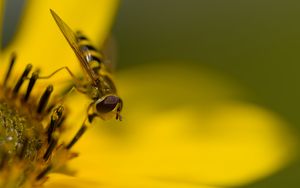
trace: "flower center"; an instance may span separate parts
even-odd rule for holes
[[[37,95],[33,93],[35,83],[38,78],[38,71],[34,72],[29,76],[32,66],[28,64],[16,83],[10,83],[9,79],[12,75],[12,71],[16,56],[13,54],[10,65],[2,85],[0,84],[0,188],[21,187],[31,187],[41,185],[47,178],[47,174],[51,171],[58,171],[72,158],[77,155],[73,153],[59,139],[64,130],[63,122],[66,117],[62,104],[56,104],[50,99],[53,89],[52,85],[47,86],[42,94]],[[20,88],[27,83],[27,88],[23,94]]]
[[[29,161],[36,157],[37,153],[41,147],[43,142],[45,142],[45,138],[43,138],[42,130],[42,125],[41,123],[30,118],[24,114],[20,114],[17,110],[8,104],[4,101],[0,101],[0,145],[1,149],[0,152],[0,156],[8,154],[10,158],[14,156],[18,156],[23,159],[29,160]]]

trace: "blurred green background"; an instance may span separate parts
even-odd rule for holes
[[[247,100],[265,107],[281,116],[293,125],[295,131],[299,136],[300,126],[299,110],[300,102],[299,76],[300,64],[300,1],[290,0],[190,0],[154,0],[150,1],[132,0],[124,0],[121,5],[113,30],[114,35],[118,42],[118,69],[126,69],[143,64],[165,61],[171,61],[191,63],[214,70],[230,78],[245,88],[250,94]],[[288,167],[267,178],[255,182],[245,187],[296,187],[300,185],[300,159]],[[6,3],[4,45],[9,41],[13,34],[24,3],[22,0],[11,0]]]
[[[122,63],[121,68],[143,63],[151,63],[156,61],[171,60],[193,63],[208,67],[232,78],[251,92],[251,96],[247,100],[260,104],[281,115],[293,125],[297,135],[300,129],[299,109],[300,103],[299,97],[300,93],[299,85],[300,79],[300,1],[288,0],[197,0],[166,0],[162,1],[156,0],[149,1],[131,0],[125,0],[121,5],[120,11],[114,29],[119,45],[119,59]],[[296,162],[271,177],[256,182],[246,187],[296,187],[300,185],[300,162]]]
[[[151,63],[164,60],[168,61],[172,60],[186,62],[190,62],[213,69],[232,78],[251,92],[251,97],[246,99],[259,104],[281,115],[294,126],[295,131],[299,132],[300,128],[299,110],[300,102],[299,98],[300,94],[299,84],[300,80],[300,1],[288,0],[210,0],[154,0],[150,1],[132,0],[125,0],[121,5],[119,14],[114,28],[114,32],[117,38],[119,47],[119,60],[121,69],[143,63]],[[296,187],[300,185],[300,164],[297,162],[270,177],[256,182],[245,187]]]

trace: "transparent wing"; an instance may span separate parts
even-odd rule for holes
[[[114,72],[117,65],[117,59],[118,61],[117,52],[117,44],[115,39],[114,36],[110,35],[111,36],[107,37],[102,46],[102,50],[101,51],[103,54],[104,58],[103,62],[108,69],[109,71]]]
[[[94,83],[97,78],[98,78],[89,65],[88,61],[87,61],[85,56],[80,49],[80,47],[78,44],[77,39],[75,34],[69,26],[52,10],[50,8],[50,11],[55,21],[66,39],[76,55],[79,60],[82,67],[86,72]]]

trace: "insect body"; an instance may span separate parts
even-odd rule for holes
[[[50,11],[55,21],[66,39],[76,55],[79,61],[84,73],[86,79],[85,79],[84,83],[80,82],[74,83],[77,90],[87,95],[91,98],[93,102],[89,105],[88,112],[88,121],[91,123],[94,117],[99,117],[105,120],[110,119],[114,117],[118,120],[122,120],[121,119],[120,113],[122,109],[122,101],[116,92],[116,88],[111,78],[110,71],[109,73],[108,68],[103,62],[103,56],[95,47],[91,45],[88,39],[82,33],[78,32],[73,32],[71,28],[52,10]],[[83,133],[86,128],[85,123],[70,144],[70,148],[74,144]]]

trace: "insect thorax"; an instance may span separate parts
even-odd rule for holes
[[[116,95],[116,88],[110,77],[106,75],[99,75],[99,78],[95,81],[97,85],[91,84],[86,85],[87,92],[90,98],[94,100],[96,100],[105,96],[110,95]]]

